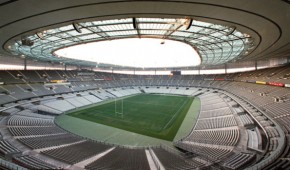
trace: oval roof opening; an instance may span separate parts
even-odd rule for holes
[[[90,61],[105,64],[109,64],[113,65],[130,67],[143,68],[150,68],[183,67],[196,66],[200,64],[201,60],[199,55],[194,48],[187,44],[178,41],[157,39],[151,38],[129,38],[127,39],[122,39],[107,41],[103,41],[81,44],[57,50],[53,53],[58,56],[73,59],[83,60]]]

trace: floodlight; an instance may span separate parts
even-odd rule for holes
[[[37,32],[36,34],[39,39],[44,40],[45,39],[44,36],[44,32]]]
[[[82,31],[79,24],[75,22],[72,23],[72,24],[74,28],[78,33],[82,33]]]
[[[186,30],[187,30],[191,27],[193,20],[193,19],[187,19],[184,24]]]
[[[132,24],[133,22],[133,28],[136,29],[137,29],[137,25],[136,18],[131,18],[133,19]]]
[[[228,29],[229,31],[225,33],[226,36],[231,35],[236,29],[236,27],[235,26],[232,26],[228,27]]]

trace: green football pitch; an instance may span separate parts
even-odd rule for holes
[[[193,100],[193,97],[183,96],[174,96],[151,94],[141,94],[123,99],[116,100],[106,103],[88,108],[82,109],[72,112],[68,113],[69,116],[71,116],[90,121],[102,124],[145,135],[165,140],[172,141],[174,138]]]

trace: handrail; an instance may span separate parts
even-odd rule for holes
[[[157,170],[160,170],[161,168],[159,163],[158,162],[156,157],[151,148],[149,148],[149,152],[153,160],[153,161],[157,168]]]

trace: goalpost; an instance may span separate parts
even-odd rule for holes
[[[116,99],[115,97],[115,115],[117,116],[121,116],[123,119],[123,109],[124,111],[123,103],[123,99]]]

